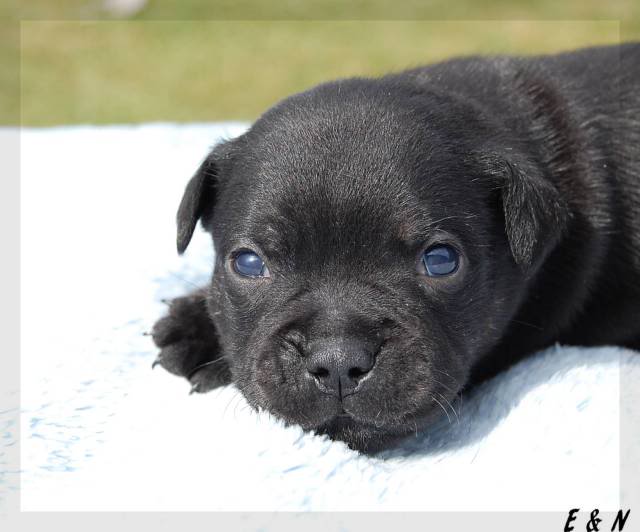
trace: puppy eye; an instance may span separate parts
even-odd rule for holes
[[[252,251],[246,250],[237,254],[233,260],[234,270],[239,274],[246,277],[263,277],[267,278],[271,276],[267,266],[259,255]]]
[[[453,274],[458,269],[459,261],[459,257],[458,253],[452,246],[444,244],[438,244],[428,249],[423,253],[422,262],[427,275],[431,277],[439,277]]]

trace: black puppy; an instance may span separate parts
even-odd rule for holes
[[[185,251],[198,220],[212,236],[217,257],[211,286],[172,302],[167,316],[156,322],[152,336],[161,351],[157,362],[171,372],[188,378],[199,393],[233,381],[253,407],[264,409],[287,421],[347,442],[354,448],[371,452],[431,422],[463,389],[491,376],[520,359],[555,342],[584,345],[615,344],[640,349],[640,43],[541,57],[463,58],[376,79],[349,79],[327,83],[288,98],[266,112],[244,135],[215,147],[189,182],[178,211],[178,252]]]

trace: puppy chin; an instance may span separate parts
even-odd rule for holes
[[[328,435],[331,439],[342,441],[348,444],[351,449],[369,453],[381,450],[393,434],[385,424],[376,419],[377,426],[373,421],[362,419],[346,412],[345,405],[336,398],[319,392],[315,392],[305,397],[297,397],[294,404],[298,406],[302,400],[311,403],[309,408],[294,407],[290,401],[286,401],[272,393],[265,393],[264,389],[261,393],[262,398],[261,405],[255,404],[254,407],[266,410],[289,426],[299,425],[304,429],[320,435]]]
[[[392,446],[414,432],[414,423],[404,424],[385,425],[355,418],[347,413],[334,417],[313,430],[318,434],[327,435],[332,439],[345,442],[351,449],[368,454],[380,452]]]
[[[396,444],[406,438],[415,435],[440,416],[441,412],[429,405],[419,412],[409,412],[391,417],[373,413],[370,415],[366,409],[362,409],[357,400],[350,404],[349,397],[341,403],[337,399],[331,408],[324,408],[324,419],[313,426],[302,424],[306,430],[311,430],[317,434],[329,436],[331,439],[345,442],[352,449],[369,454],[382,451]]]

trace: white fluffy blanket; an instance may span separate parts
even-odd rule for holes
[[[243,124],[154,125],[135,127],[83,127],[25,130],[22,135],[22,367],[21,388],[22,510],[557,510],[565,512],[573,507],[617,510],[620,505],[620,374],[640,373],[640,356],[617,348],[584,349],[560,346],[538,354],[465,397],[458,418],[452,413],[426,434],[409,439],[401,449],[374,457],[364,457],[339,444],[252,412],[233,386],[190,397],[188,383],[150,366],[156,354],[149,338],[142,335],[166,309],[159,299],[179,295],[207,281],[213,259],[208,238],[199,231],[184,258],[175,256],[174,214],[184,186],[209,146],[222,136],[233,136],[243,130]],[[0,412],[0,425],[6,428],[0,450],[16,442],[8,412]],[[0,496],[16,485],[15,475],[0,475]]]

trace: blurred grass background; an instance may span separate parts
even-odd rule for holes
[[[407,1],[392,5],[381,0],[342,2],[335,0],[305,2],[300,0],[270,3],[257,0],[218,1],[120,0],[32,0],[28,2],[5,1],[0,8],[0,16],[19,25],[18,38],[0,37],[0,64],[9,65],[19,47],[21,85],[19,91],[7,91],[0,107],[0,124],[20,123],[31,126],[83,123],[125,123],[151,121],[251,120],[280,98],[328,79],[353,75],[374,75],[428,63],[459,54],[486,53],[541,53],[640,38],[640,22],[634,12],[636,1],[606,2],[591,0],[575,2],[504,0],[441,2]],[[0,75],[3,86],[13,81],[4,66]]]

